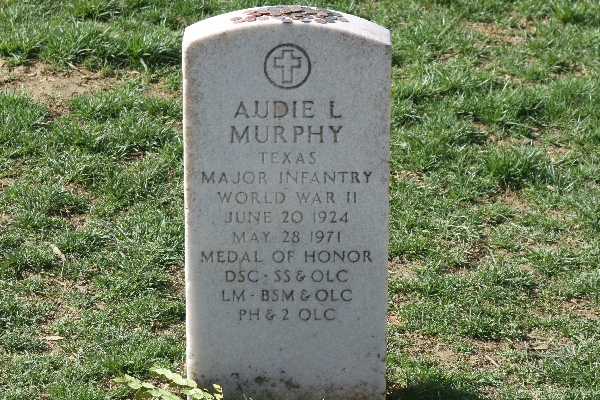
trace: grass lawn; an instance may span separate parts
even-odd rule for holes
[[[596,0],[416,0],[344,1],[306,1],[360,16],[391,29],[393,42],[392,131],[388,340],[388,399],[482,399],[591,400],[600,398],[600,6]],[[269,2],[241,0],[0,0],[0,400],[53,399],[75,400],[130,399],[132,394],[110,380],[125,373],[145,378],[154,364],[183,372],[185,355],[184,252],[181,81],[181,41],[184,27],[208,16]]]

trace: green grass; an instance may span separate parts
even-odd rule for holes
[[[599,306],[600,278],[600,9],[597,2],[524,0],[354,1],[308,1],[368,18],[391,29],[393,44],[392,136],[390,223],[390,256],[393,265],[389,280],[388,399],[595,399],[600,397]],[[0,399],[125,399],[129,392],[110,383],[111,377],[128,372],[144,378],[155,363],[181,372],[184,360],[183,227],[180,46],[184,27],[203,18],[231,10],[265,4],[261,1],[173,0],[0,0],[0,54],[6,69],[43,62],[49,70],[94,69],[121,82],[109,90],[66,98],[64,107],[14,91],[0,90]]]

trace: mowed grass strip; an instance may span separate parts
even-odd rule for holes
[[[144,375],[155,362],[179,368],[184,355],[184,304],[182,294],[183,231],[181,190],[182,182],[181,105],[178,97],[156,98],[145,95],[141,84],[126,82],[108,92],[79,96],[71,100],[68,114],[50,120],[45,109],[22,94],[4,93],[0,95],[3,124],[2,141],[3,185],[0,202],[2,209],[2,249],[0,267],[2,290],[2,388],[3,398],[103,398],[108,393],[121,398],[126,392],[110,389],[107,377],[127,371]]]
[[[600,290],[600,67],[600,9],[597,2],[470,0],[381,2],[314,1],[306,3],[352,13],[384,25],[392,31],[393,60],[388,373],[389,399],[594,399],[600,397],[600,374],[598,294]],[[182,372],[184,359],[183,236],[180,46],[184,26],[220,12],[268,4],[260,1],[118,0],[0,1],[0,83],[29,83],[26,69],[44,62],[48,78],[56,71],[97,70],[117,83],[105,89],[61,99],[65,107],[55,108],[56,99],[7,90],[0,92],[0,392],[5,399],[131,399],[131,393],[110,383],[111,378],[124,372],[145,378],[154,363]]]

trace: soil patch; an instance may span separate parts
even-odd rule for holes
[[[173,289],[180,297],[185,298],[185,281],[184,264],[178,263],[170,266],[167,270],[171,283]]]
[[[397,170],[399,171],[392,171],[390,175],[393,179],[398,181],[401,180],[405,179],[410,180],[416,183],[417,185],[422,186],[424,182],[423,182],[421,174],[418,173],[413,171],[401,170]],[[391,186],[391,181],[390,183],[390,188]]]
[[[467,343],[473,350],[466,354],[454,351],[451,344],[445,343],[435,336],[423,335],[417,332],[405,333],[411,344],[405,350],[414,355],[431,357],[435,359],[440,365],[448,367],[454,367],[459,363],[465,363],[474,369],[493,369],[502,367],[505,361],[500,353],[508,349],[513,345],[509,342],[499,341],[483,341],[463,338],[462,341]]]
[[[76,66],[68,71],[61,71],[51,70],[48,64],[40,62],[32,62],[14,67],[9,66],[0,58],[0,90],[4,90],[20,92],[25,92],[35,100],[45,104],[53,115],[60,115],[67,112],[68,101],[75,96],[87,93],[103,91],[121,82],[120,78],[108,76],[99,71],[91,71],[81,66]],[[162,84],[159,82],[148,85],[147,92],[151,97],[169,97],[173,95],[162,90]],[[136,75],[140,72],[133,71],[125,74]]]
[[[508,190],[498,196],[496,200],[500,201],[504,205],[508,207],[513,210],[520,211],[530,212],[531,208],[528,202],[516,192]]]
[[[562,303],[561,308],[561,315],[566,315],[573,314],[578,317],[588,319],[596,319],[600,318],[600,312],[597,308],[592,305],[590,301],[584,299],[574,298],[569,300]]]
[[[68,71],[55,71],[49,70],[48,65],[40,62],[34,62],[14,67],[9,67],[0,59],[0,88],[10,91],[23,92],[29,94],[32,98],[49,106],[52,113],[61,114],[66,111],[66,102],[76,95],[103,90],[119,82],[118,78],[107,77],[101,72],[90,71],[82,67]]]
[[[415,274],[415,267],[414,262],[409,262],[401,260],[397,258],[394,258],[388,262],[388,271],[389,275],[392,275],[398,278],[407,279],[412,278]]]
[[[504,29],[495,24],[487,23],[471,23],[466,25],[475,31],[485,35],[491,38],[494,42],[501,43],[508,43],[517,45],[524,42],[524,37],[520,35],[522,31],[513,30],[509,29]]]

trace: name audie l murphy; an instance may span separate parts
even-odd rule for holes
[[[271,126],[247,125],[238,126],[232,125],[230,143],[297,143],[302,140],[311,143],[338,143],[340,131],[344,127],[341,125],[316,126],[310,125],[298,125],[290,126],[275,125]],[[256,100],[253,107],[248,108],[245,103],[241,101],[234,115],[234,119],[239,118],[249,119],[254,118],[265,119],[269,118],[278,119],[311,119],[315,117],[314,104],[313,100],[291,101],[287,102],[278,100],[270,101],[260,101]],[[335,102],[330,100],[329,109],[329,119],[343,118],[335,113]]]

